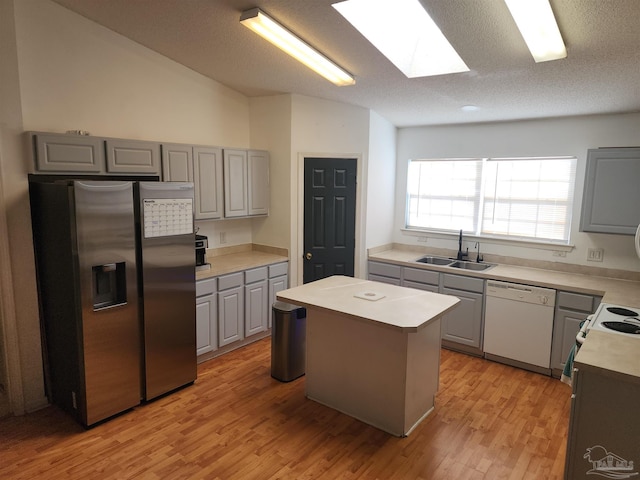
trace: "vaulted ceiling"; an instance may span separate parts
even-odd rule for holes
[[[63,6],[250,97],[286,93],[296,93],[371,108],[397,126],[483,122],[591,114],[640,111],[640,0],[550,0],[568,51],[567,59],[535,64],[503,0],[420,0],[469,67],[470,72],[431,77],[408,79],[351,26],[331,5],[334,0],[53,0]],[[239,23],[240,12],[258,6],[355,76],[357,85],[338,88],[278,50]],[[463,105],[476,105],[479,110],[468,112],[460,110]]]

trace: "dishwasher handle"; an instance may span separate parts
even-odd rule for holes
[[[494,297],[521,302],[548,306],[553,307],[555,304],[556,291],[553,289],[492,280],[487,282],[486,287],[486,297]]]

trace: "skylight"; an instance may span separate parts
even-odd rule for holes
[[[568,54],[551,7],[548,0],[504,0],[508,7],[535,61],[542,62],[565,58]]]
[[[467,66],[445,37],[418,0],[347,0],[333,4],[334,8],[342,15],[386,57],[409,78],[430,76],[470,71]]]

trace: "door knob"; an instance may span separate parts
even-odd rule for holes
[[[306,253],[305,257],[307,260],[311,260],[312,256],[313,255],[309,252],[307,253]]]

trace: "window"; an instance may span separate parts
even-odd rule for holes
[[[461,229],[466,233],[481,236],[568,244],[570,235],[576,163],[575,157],[546,157],[544,158],[453,159],[413,160],[409,163],[408,175],[406,223],[409,228],[456,232]]]

